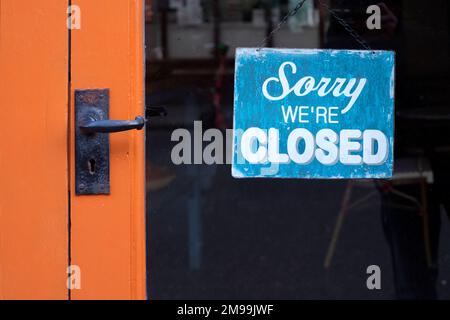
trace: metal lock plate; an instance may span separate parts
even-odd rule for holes
[[[92,119],[99,120],[109,120],[109,108],[110,98],[109,89],[95,89],[93,90],[75,90],[75,187],[76,195],[110,195],[110,147],[109,134],[105,133],[87,133],[80,129],[80,125]]]

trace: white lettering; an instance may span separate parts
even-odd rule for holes
[[[246,130],[242,136],[241,145],[241,151],[244,158],[249,162],[253,164],[265,163],[267,159],[267,153],[268,151],[266,147],[268,140],[266,131],[258,128],[251,128]],[[255,146],[257,150],[254,152]]]
[[[312,76],[306,76],[297,81],[297,82],[292,88],[286,75],[286,70],[288,66],[292,74],[296,75],[298,68],[293,62],[283,62],[279,69],[278,77],[271,77],[265,80],[262,87],[262,91],[264,96],[271,101],[278,101],[283,99],[293,92],[297,96],[306,96],[315,91],[321,97],[328,96],[331,92],[334,97],[339,97],[344,96],[350,99],[346,106],[341,112],[343,114],[347,113],[352,108],[359,98],[367,82],[367,78],[362,78],[358,80],[355,78],[348,79],[344,78],[336,78],[330,88],[330,86],[332,79],[323,77],[315,87],[316,81]],[[281,94],[277,96],[269,93],[269,85],[273,86],[273,84],[277,84],[281,85]]]
[[[302,128],[294,129],[289,136],[287,146],[288,144],[288,153],[290,157],[295,163],[304,165],[312,162],[314,155],[314,138],[310,131]],[[299,153],[298,146],[301,140],[305,140],[305,147],[303,153]]]
[[[256,128],[250,128],[243,133],[241,143],[241,152],[244,159],[252,164],[265,164],[269,162],[272,164],[287,164],[292,161],[300,165],[307,165],[316,160],[323,165],[330,166],[337,164],[339,162],[344,165],[352,166],[365,164],[372,166],[376,166],[384,164],[387,160],[389,155],[389,142],[386,136],[383,132],[376,130],[367,130],[363,132],[359,130],[342,130],[339,134],[331,129],[322,129],[315,135],[305,128],[297,128],[290,132],[287,138],[286,150],[281,150],[280,133],[279,129],[271,128],[267,130]]]
[[[366,130],[363,136],[364,146],[363,155],[364,163],[371,165],[381,165],[387,161],[388,155],[388,140],[386,136],[381,131],[375,130]],[[375,141],[377,146],[377,151],[375,154]]]
[[[333,130],[329,129],[323,129],[318,132],[316,136],[316,142],[319,149],[317,149],[315,154],[318,161],[324,165],[335,165],[339,160],[339,153],[337,145],[339,138],[337,134]]]
[[[340,134],[340,160],[342,164],[349,165],[359,165],[363,163],[363,158],[359,155],[352,154],[355,152],[361,151],[361,143],[356,141],[351,140],[359,140],[362,136],[362,132],[359,130],[342,130]]]

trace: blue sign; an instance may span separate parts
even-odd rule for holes
[[[237,49],[236,61],[234,115],[234,134],[232,175],[237,178],[263,178],[346,179],[391,178],[393,173],[394,132],[394,104],[395,56],[393,52],[385,51],[314,50],[285,49]]]

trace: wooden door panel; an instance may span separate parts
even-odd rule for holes
[[[67,299],[68,293],[66,286],[68,254],[68,169],[67,147],[68,137],[67,129],[68,119],[68,30],[66,25],[68,1],[43,0],[33,3],[15,0],[0,0],[0,217],[0,299]]]

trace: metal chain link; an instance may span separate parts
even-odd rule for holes
[[[340,25],[348,32],[350,36],[354,38],[354,40],[358,42],[365,50],[372,50],[370,46],[368,44],[357,32],[357,31],[352,28],[347,22],[337,15],[335,11],[329,7],[329,5],[325,3],[324,4],[322,0],[318,0],[319,4],[323,7],[331,14],[333,18],[335,18]]]
[[[274,34],[278,32],[288,21],[289,17],[295,16],[302,7],[306,1],[307,0],[300,0],[299,2],[294,9],[290,11],[287,15],[285,15],[275,28],[266,36],[260,45],[258,50],[266,46],[268,41],[272,38]]]
[[[330,14],[349,34],[354,40],[358,42],[358,44],[366,50],[372,50],[368,44],[347,22],[337,15],[335,11],[329,7],[329,5],[325,3],[321,0],[317,0],[321,6],[325,8]],[[303,6],[306,0],[300,0],[296,7],[287,14],[282,19],[278,24],[264,39],[258,49],[259,50],[267,45],[267,43],[273,36],[276,33],[287,23],[289,18],[296,15]]]

